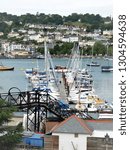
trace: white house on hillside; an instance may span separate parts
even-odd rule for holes
[[[33,40],[38,41],[39,39],[40,37],[41,39],[41,35],[39,34],[33,34],[29,36],[29,40]]]
[[[11,43],[7,42],[8,43],[2,43],[2,50],[5,52],[11,52],[16,50],[19,51],[23,50],[27,50],[26,46],[22,44]]]
[[[113,35],[113,31],[111,30],[104,30],[103,33],[103,35],[112,36]]]
[[[29,30],[28,33],[29,35],[33,35],[36,34],[36,31],[32,30]]]
[[[5,34],[2,32],[0,32],[0,36],[3,36]]]
[[[8,38],[17,37],[19,36],[19,33],[15,32],[11,32],[8,34]]]
[[[62,39],[62,42],[78,42],[79,39],[78,36],[76,36],[70,35],[72,36],[67,35],[66,37],[65,35]]]

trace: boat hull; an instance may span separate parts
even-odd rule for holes
[[[96,62],[92,62],[92,63],[86,65],[88,66],[95,67],[99,67],[101,65]]]
[[[0,66],[0,71],[13,71],[14,69],[14,67],[6,67],[2,66],[1,68]]]
[[[112,72],[113,71],[113,67],[111,66],[102,66],[101,69],[102,72]]]

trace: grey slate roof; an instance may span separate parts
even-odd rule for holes
[[[65,120],[53,129],[52,130],[53,133],[67,133],[76,134],[74,133],[81,134],[87,134],[91,135],[94,130],[104,131],[106,130],[113,131],[113,121],[111,120],[83,120],[74,115],[72,115],[72,116]]]
[[[64,121],[59,125],[51,132],[56,133],[70,133],[75,134],[73,133],[84,134],[90,134],[88,135],[92,134],[92,130],[91,129],[86,126],[88,125],[85,125],[84,121],[83,121],[77,117],[73,115],[73,116],[70,117]]]
[[[105,121],[104,122],[102,121],[86,121],[86,125],[93,130],[98,130],[103,131],[107,130],[112,131],[113,129],[113,122],[111,121],[107,121],[109,122]]]

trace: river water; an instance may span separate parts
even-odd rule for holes
[[[25,91],[28,90],[28,83],[26,78],[25,77],[24,70],[27,69],[36,68],[38,65],[41,70],[45,69],[44,68],[44,60],[40,59],[1,59],[1,62],[6,66],[14,67],[14,71],[6,71],[4,72],[0,71],[0,93],[7,93],[10,88],[12,87],[16,87],[20,89],[21,91]],[[101,67],[103,65],[107,65],[108,62],[105,59],[101,58],[95,58],[95,60],[92,60],[98,62],[101,66],[99,67],[91,67],[91,68],[86,65],[87,64],[91,62],[91,59],[89,58],[83,58],[83,62],[82,64],[83,68],[87,68],[92,76],[93,76],[95,93],[101,98],[109,102],[113,102],[113,73],[111,72],[107,73],[101,72]],[[52,60],[54,65],[61,65],[66,66],[68,62],[68,58],[53,58]],[[110,60],[109,63],[112,64],[112,60]]]

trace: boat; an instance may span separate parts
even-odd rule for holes
[[[45,56],[44,57],[44,70],[40,71],[39,65],[37,63],[37,68],[27,69],[25,71],[26,78],[29,80],[29,87],[32,88],[32,92],[33,91],[48,92],[49,94],[57,99],[59,99],[60,93],[59,86],[59,82],[55,73],[55,71],[51,56],[47,46],[46,41],[44,43]]]
[[[99,113],[99,115],[98,119],[113,119],[113,113]]]
[[[93,46],[92,48],[92,52],[91,63],[87,64],[87,66],[94,67],[99,67],[101,65],[97,63],[98,62],[93,61],[93,57],[94,59],[93,54]]]
[[[87,64],[87,66],[98,67],[101,65],[96,62],[91,62],[93,63]]]
[[[37,74],[37,75],[42,77],[46,74],[45,71],[39,71],[38,68],[33,68],[31,69],[27,69],[24,71],[26,79],[27,78],[28,79],[32,77],[32,76]]]
[[[0,67],[0,71],[13,71],[14,69],[14,67],[3,66],[3,64],[1,64]]]
[[[63,72],[67,72],[67,68],[65,66],[57,65],[56,65],[54,69],[55,69],[55,72],[62,73]]]
[[[101,69],[102,72],[112,72],[113,70],[113,66],[102,66]]]
[[[99,98],[95,93],[94,87],[93,86],[93,82],[92,75],[88,72],[87,68],[83,68],[82,63],[82,58],[80,57],[79,46],[80,45],[74,45],[74,49],[72,53],[72,57],[70,63],[71,64],[67,66],[68,70],[65,74],[65,85],[67,92],[67,100],[70,105],[71,103],[73,108],[74,107],[79,110],[87,109],[87,110],[92,112],[97,111],[97,107],[105,103],[105,101]]]
[[[98,112],[102,112],[103,114],[103,112],[108,113],[113,113],[113,105],[111,103],[105,102],[105,103],[99,106],[98,108]]]
[[[40,59],[44,59],[45,58],[44,55],[39,55],[35,58]]]
[[[105,57],[105,61],[107,61],[107,65],[101,66],[101,71],[104,72],[112,72],[113,70],[113,66],[111,66],[109,62],[110,62],[110,60],[108,56],[108,42],[107,44],[107,53]]]

